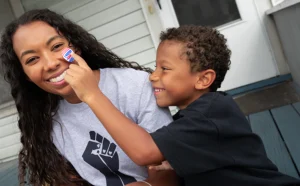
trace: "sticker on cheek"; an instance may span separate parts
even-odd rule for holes
[[[73,51],[69,48],[65,48],[62,52],[63,57],[65,60],[69,62],[73,62],[74,60],[74,59],[71,54],[72,54]]]

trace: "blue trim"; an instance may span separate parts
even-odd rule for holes
[[[226,91],[226,93],[227,93],[233,96],[244,93],[258,89],[268,86],[269,86],[280,83],[286,81],[291,80],[292,78],[291,74],[285,74],[287,75],[283,75],[272,78],[258,82],[252,84],[246,85],[241,87]]]

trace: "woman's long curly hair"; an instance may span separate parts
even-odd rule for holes
[[[61,97],[44,91],[27,79],[20,62],[14,51],[12,39],[15,33],[20,26],[28,24],[35,21],[43,21],[56,29],[58,33],[62,35],[77,49],[81,50],[81,56],[93,70],[97,69],[110,67],[115,68],[132,68],[151,72],[151,69],[142,67],[133,62],[128,62],[122,59],[107,49],[103,44],[99,43],[93,35],[89,34],[86,30],[60,15],[47,9],[33,10],[25,13],[19,18],[8,25],[4,31],[1,39],[0,52],[0,60],[2,63],[5,80],[11,85],[11,93],[14,99],[18,111],[19,117],[18,123],[21,133],[21,138],[22,148],[19,154],[19,179],[22,186],[27,174],[29,181],[35,185],[43,185],[45,182],[51,185],[70,184],[75,180],[70,179],[70,175],[77,175],[74,169],[60,154],[53,143],[51,135],[53,126],[53,117],[58,108],[59,101]],[[84,180],[81,180],[81,185],[85,185]]]

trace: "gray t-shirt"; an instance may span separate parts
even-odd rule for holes
[[[72,104],[68,103],[66,100],[62,100],[59,105],[59,109],[54,118],[53,137],[53,142],[62,155],[68,159],[82,177],[94,185],[99,186],[122,186],[135,181],[144,180],[147,176],[147,171],[145,167],[138,166],[133,162],[128,157],[112,138],[86,103]],[[157,107],[151,84],[148,79],[149,73],[128,68],[124,69],[116,68],[107,68],[105,69],[100,69],[100,81],[99,86],[102,91],[111,101],[117,108],[129,118],[149,132],[153,132],[165,125],[169,124],[172,120],[169,110]]]

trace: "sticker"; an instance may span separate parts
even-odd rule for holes
[[[73,55],[71,55],[73,51],[69,48],[67,48],[63,50],[62,53],[64,59],[69,62],[73,62],[75,59],[71,56]]]

